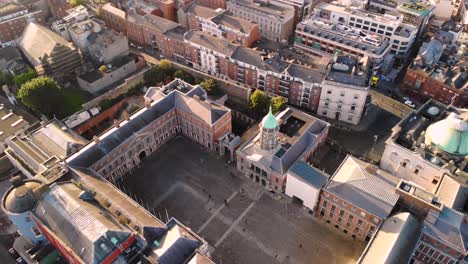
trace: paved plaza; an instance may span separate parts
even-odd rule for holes
[[[121,187],[125,185],[125,191],[141,202],[163,220],[171,217],[175,217],[203,237],[213,248],[212,257],[215,262],[220,264],[239,263],[245,264],[278,263],[350,263],[355,262],[364,248],[364,244],[349,239],[326,224],[318,221],[303,209],[285,196],[271,193],[238,174],[234,165],[226,166],[223,158],[182,137],[179,137],[170,141],[152,155],[146,158],[139,168],[124,176],[123,180],[116,184]]]

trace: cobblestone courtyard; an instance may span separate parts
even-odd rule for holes
[[[217,263],[222,264],[305,263],[355,263],[364,248],[364,244],[351,240],[328,225],[317,220],[286,196],[269,193],[238,173],[233,164],[226,168],[225,159],[184,138],[180,137],[170,141],[155,153],[144,160],[139,168],[124,176],[122,181],[116,184],[121,187],[125,185],[125,191],[153,210],[156,215],[165,221],[169,217],[175,217],[200,235],[213,247],[212,258]]]

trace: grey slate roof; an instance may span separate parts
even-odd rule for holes
[[[288,67],[286,71],[290,76],[299,78],[305,81],[312,83],[321,83],[324,78],[325,75],[317,70],[302,66],[296,64],[292,64]]]
[[[321,189],[327,182],[330,176],[330,175],[320,171],[301,160],[300,160],[295,163],[292,166],[289,171],[293,173],[294,175],[311,184],[315,187],[319,189]]]
[[[329,191],[336,194],[348,202],[368,212],[383,218],[386,218],[391,212],[399,197],[394,190],[398,183],[399,179],[391,175],[376,168],[371,165],[351,156],[347,156],[343,162],[332,177],[326,188]]]
[[[467,216],[448,207],[444,206],[444,207],[438,216],[435,211],[430,211],[424,223],[424,232],[440,240],[447,242],[466,254],[468,250],[468,223],[465,219]]]
[[[265,70],[266,69],[265,64],[262,58],[261,52],[248,48],[241,46],[236,49],[232,55],[232,59],[243,62],[256,67],[259,69]]]
[[[19,52],[16,48],[17,47],[10,46],[9,47],[1,48],[0,49],[0,61],[3,61],[8,62],[14,60],[22,60],[21,54]]]
[[[208,19],[216,15],[216,11],[210,8],[205,7],[200,5],[194,4],[193,4],[188,8],[187,13],[190,13],[196,16],[202,17],[203,18]]]
[[[157,30],[163,33],[179,26],[179,24],[170,20],[151,14],[148,14],[143,17],[145,21],[145,25]]]
[[[218,25],[222,25],[226,27],[238,30],[243,33],[247,33],[251,31],[254,28],[255,24],[241,18],[240,18],[222,13],[212,18],[211,21]]]
[[[100,138],[100,142],[84,149],[80,153],[77,157],[73,158],[70,164],[74,166],[84,167],[88,167],[92,165],[124,142],[134,137],[141,130],[161,116],[174,108],[184,111],[198,118],[211,126],[219,119],[223,116],[230,110],[222,106],[201,100],[196,99],[191,97],[196,93],[187,92],[185,95],[176,89],[160,100],[156,102],[149,108],[144,108],[132,115],[129,121],[123,124],[118,128],[113,128]],[[172,82],[181,82],[179,79]],[[198,89],[196,87],[192,90]]]
[[[54,183],[38,202],[33,214],[48,228],[73,250],[77,255],[78,253],[85,263],[100,263],[104,258],[117,249],[118,245],[127,239],[131,234],[130,230],[111,217],[108,212],[94,202],[86,201],[79,198],[83,190],[71,182],[63,182],[59,183]],[[112,240],[117,241],[113,244]]]
[[[202,46],[206,48],[220,53],[226,56],[232,56],[235,50],[239,46],[233,44],[226,40],[221,38],[216,37],[204,32],[191,30],[186,33],[185,38],[188,41]]]

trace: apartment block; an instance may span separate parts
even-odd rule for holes
[[[61,19],[56,21],[52,23],[51,28],[65,39],[68,41],[71,41],[71,39],[68,28],[71,25],[78,22],[86,20],[89,18],[89,14],[87,10],[84,6],[80,5],[66,11],[67,15]]]
[[[362,9],[350,8],[350,7],[337,4],[321,3],[315,7],[315,13],[314,18],[315,20],[331,22],[335,24],[341,24],[347,27],[353,28],[363,33],[371,35],[376,35],[390,40],[391,50],[393,53],[403,55],[407,52],[414,42],[418,33],[418,29],[416,26],[409,24],[403,22],[404,16],[401,14],[396,13],[388,14],[382,14],[376,13]]]
[[[369,241],[377,231],[384,220],[389,216],[398,200],[399,195],[394,190],[399,181],[399,179],[381,170],[375,166],[371,165],[351,156],[347,156],[325,187],[321,193],[317,211],[319,213],[319,217],[344,233],[350,235],[355,239]]]
[[[67,11],[70,7],[69,2],[65,0],[47,0],[47,4],[49,8],[51,15],[56,18],[62,18],[66,16],[67,16]]]
[[[34,7],[28,8],[20,4],[11,2],[6,4],[0,5],[0,47],[8,46],[13,44],[15,39],[19,38],[23,32],[29,22],[45,23],[46,14],[42,11]]]
[[[368,57],[370,61],[374,64],[374,69],[379,69],[383,62],[386,55],[390,53],[391,47],[389,40],[381,36],[364,33],[359,30],[335,23],[317,20],[311,18],[300,23],[296,26],[294,47],[308,53],[319,55],[337,54],[346,55],[355,55],[359,57]]]
[[[343,55],[335,57],[331,63],[322,85],[319,105],[317,110],[317,114],[323,116],[333,119],[353,124],[358,124],[367,107],[370,102],[369,91],[369,77],[370,79],[369,67],[364,58],[358,58],[354,56],[348,56]]]
[[[254,43],[260,39],[260,33],[258,25],[255,24],[243,19],[227,14],[226,11],[220,10],[213,10],[202,6],[192,5],[187,11],[186,15],[189,29],[194,29],[202,31],[215,36],[225,38],[230,41],[243,45],[250,48]]]
[[[227,10],[231,12],[234,16],[256,23],[259,27],[262,37],[272,41],[286,43],[293,32],[294,24],[294,8],[277,2],[265,1],[237,0],[227,2]]]
[[[120,32],[127,33],[127,28],[126,19],[127,17],[126,12],[120,9],[109,3],[106,3],[101,9],[101,18],[106,24],[109,27]]]

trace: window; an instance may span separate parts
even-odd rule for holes
[[[333,213],[331,211],[329,214],[330,219],[331,218],[333,218]]]
[[[331,90],[327,90],[327,94],[332,94],[332,91]]]
[[[432,184],[437,184],[438,182],[438,180],[437,179],[433,179]]]
[[[327,115],[327,111],[323,111],[322,114],[323,115]]]
[[[359,219],[357,225],[360,226],[362,225],[363,221]]]
[[[420,243],[422,244],[419,244],[418,249],[421,251],[423,251],[424,247],[424,244]]]
[[[320,215],[323,216],[325,215],[325,211],[323,210],[321,210]]]
[[[373,232],[375,229],[374,225],[373,227],[372,225],[369,229],[369,232]]]
[[[335,211],[336,207],[335,205],[332,205],[331,210],[333,213]]]
[[[423,261],[427,263],[429,261],[429,257],[425,256],[423,259]]]
[[[341,97],[344,97],[345,95],[344,91],[343,93],[342,91],[340,94]]]
[[[419,173],[419,169],[417,167],[414,171],[414,174],[418,174]]]
[[[363,212],[360,213],[362,217],[365,217],[367,215]]]
[[[445,257],[446,256],[441,253],[439,253],[439,255],[437,259],[440,261],[443,261]]]
[[[348,121],[352,121],[353,117],[352,115],[349,115],[347,119]]]
[[[355,21],[355,17],[351,17],[350,19],[351,21]]]
[[[401,165],[404,169],[407,165],[407,163],[406,162],[402,162]]]
[[[34,226],[31,228],[35,236],[37,237],[41,236],[41,232]]]
[[[359,23],[362,23],[362,19],[357,19],[358,24]]]
[[[346,225],[346,227],[350,227],[351,223],[349,222],[347,222]]]
[[[370,22],[368,21],[364,21],[365,26],[366,25],[370,25]]]
[[[338,217],[338,223],[341,223],[342,222],[342,218],[340,217]]]
[[[448,262],[448,264],[455,264],[455,261],[452,259],[451,258]]]
[[[325,207],[326,208],[328,203],[326,203],[328,202],[324,200],[322,204],[324,208]]]
[[[377,224],[379,223],[379,219],[374,217],[373,220],[374,223]]]
[[[354,111],[356,107],[357,106],[353,105],[351,107],[351,111]]]
[[[344,211],[342,210],[340,210],[339,215],[342,216],[344,215]]]
[[[353,219],[353,215],[350,214],[348,217],[348,221],[352,221]]]
[[[431,248],[430,250],[429,248],[428,255],[431,256],[434,254],[434,251],[435,253],[434,249]]]
[[[358,228],[360,227],[356,227],[354,231],[356,233],[358,233],[360,229]]]

